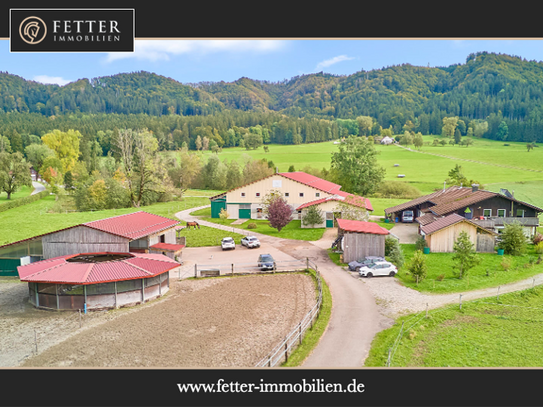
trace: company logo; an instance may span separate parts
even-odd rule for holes
[[[134,24],[134,9],[10,9],[10,52],[133,52],[135,31]]]
[[[21,38],[27,43],[32,45],[40,43],[45,37],[47,33],[47,26],[41,18],[33,16],[31,16],[24,19],[21,23],[19,27],[19,34]]]

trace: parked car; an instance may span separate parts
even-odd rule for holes
[[[411,210],[406,210],[408,211],[403,211],[402,216],[402,222],[408,223],[412,223],[414,220],[414,212]]]
[[[260,247],[260,243],[258,239],[254,236],[246,236],[241,239],[241,245],[245,246],[248,248],[255,248]]]
[[[221,244],[222,250],[231,250],[235,249],[236,245],[234,239],[230,237],[226,237],[222,239]]]
[[[276,263],[272,256],[269,254],[260,254],[258,260],[258,267],[262,270],[276,270]]]
[[[389,262],[385,261],[378,261],[373,264],[368,266],[364,266],[360,267],[359,272],[359,277],[367,277],[369,278],[375,276],[389,276],[393,277],[397,273],[397,269],[395,265]]]
[[[366,265],[369,265],[373,264],[378,261],[384,261],[386,260],[382,257],[376,256],[369,256],[365,258],[353,261],[347,264],[350,271],[358,271],[359,268]]]

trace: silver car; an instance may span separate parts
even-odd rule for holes
[[[260,247],[260,243],[258,239],[254,236],[246,236],[242,238],[240,243],[241,243],[242,246],[246,246],[248,248],[255,248]]]
[[[367,266],[363,266],[359,268],[359,277],[365,277],[369,278],[375,276],[389,276],[393,277],[397,273],[397,269],[395,265],[389,262],[385,261],[379,261]]]
[[[234,239],[231,237],[226,237],[222,239],[221,244],[222,250],[231,250],[235,249],[236,245]]]

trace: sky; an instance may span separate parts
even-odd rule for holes
[[[349,75],[363,70],[367,71],[407,63],[417,66],[448,66],[452,64],[465,63],[467,56],[471,53],[483,51],[519,56],[528,60],[543,61],[543,40],[493,39],[489,40],[477,39],[294,39],[279,40],[267,39],[240,40],[226,39],[204,40],[136,40],[134,53],[10,53],[8,40],[0,40],[0,71],[43,83],[55,83],[61,85],[83,78],[92,78],[130,72],[146,71],[169,77],[182,83],[234,81],[242,77],[273,82],[281,81],[299,75],[322,72],[338,75]]]

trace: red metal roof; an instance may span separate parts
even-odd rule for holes
[[[166,272],[179,266],[179,263],[161,254],[117,253],[83,253],[85,254],[67,255],[41,261],[18,267],[20,281],[65,284],[92,284],[142,278],[149,278]],[[80,256],[92,256],[94,255],[120,255],[123,259],[99,262],[86,261],[76,262],[68,260]]]
[[[158,243],[151,246],[149,248],[161,250],[172,251],[176,252],[184,248],[186,246],[182,245],[176,244],[160,243]]]
[[[92,228],[127,238],[133,240],[173,227],[181,222],[153,214],[142,211],[132,213],[85,223],[82,225]]]
[[[339,185],[304,172],[287,172],[283,173],[279,173],[279,175],[315,188],[328,193],[333,194],[340,190],[341,186]]]
[[[354,232],[374,234],[386,235],[390,234],[388,230],[380,226],[376,223],[372,222],[359,221],[355,220],[337,219],[338,227],[343,230],[349,232]]]
[[[336,192],[337,196],[333,196],[319,199],[302,204],[296,209],[298,210],[315,205],[317,205],[331,200],[341,202],[355,206],[367,209],[369,211],[373,211],[373,208],[369,199],[341,191]]]

